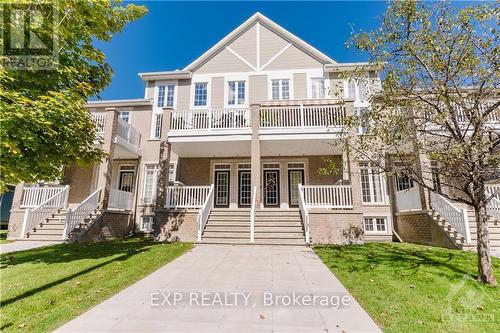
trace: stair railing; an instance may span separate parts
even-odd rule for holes
[[[21,237],[25,238],[28,232],[32,230],[37,224],[41,223],[48,218],[55,214],[58,210],[63,208],[67,208],[69,191],[69,185],[66,185],[62,190],[37,206],[33,208],[28,208],[25,212],[21,234]]]
[[[255,220],[256,206],[257,188],[258,187],[254,186],[252,196],[251,216],[250,217],[250,242],[252,242],[252,244],[255,240]]]
[[[81,223],[93,212],[98,208],[100,201],[101,188],[99,188],[90,195],[81,203],[77,207],[73,209],[69,208],[66,215],[65,226],[62,238],[67,240],[68,234],[72,231]]]
[[[436,193],[432,192],[430,193],[431,203],[431,207],[448,223],[463,236],[465,237],[467,243],[471,243],[471,237],[468,218],[468,213],[466,208],[460,209],[456,207],[448,200],[442,196]]]
[[[198,233],[197,237],[198,241],[201,241],[202,235],[209,216],[214,203],[214,185],[213,183],[210,187],[208,194],[203,204],[203,205],[199,211],[197,219],[198,225]]]
[[[304,189],[302,184],[298,184],[299,200],[299,207],[302,219],[303,226],[304,228],[306,245],[310,243],[309,226],[309,216],[308,209],[305,202],[304,193]]]
[[[491,199],[486,208],[488,214],[493,217],[497,219],[500,219],[500,200],[499,200],[495,197]]]

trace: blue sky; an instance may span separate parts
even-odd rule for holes
[[[142,98],[144,94],[143,83],[137,75],[138,72],[159,71],[181,69],[194,60],[256,12],[260,12],[283,27],[339,62],[361,61],[367,58],[353,50],[346,50],[344,45],[353,30],[370,30],[378,26],[378,19],[384,12],[387,3],[381,1],[325,2],[193,2],[135,1],[148,7],[149,13],[140,20],[129,24],[122,33],[115,35],[110,42],[96,44],[105,54],[115,73],[111,85],[100,94],[103,99],[117,99]]]

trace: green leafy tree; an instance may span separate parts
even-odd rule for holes
[[[355,34],[348,44],[366,52],[370,58],[370,66],[383,69],[383,90],[371,95],[371,107],[365,110],[350,122],[353,127],[364,127],[364,135],[351,135],[349,147],[358,160],[368,160],[378,164],[381,169],[392,174],[403,172],[422,188],[448,198],[468,205],[474,209],[477,226],[478,279],[492,285],[496,284],[491,264],[488,225],[488,205],[495,199],[485,193],[485,181],[499,178],[500,154],[499,106],[498,87],[500,83],[498,22],[500,13],[498,3],[482,3],[473,7],[457,8],[446,2],[421,2],[405,0],[390,3],[378,29]],[[400,166],[394,168],[394,163],[386,163],[388,155]]]
[[[90,96],[97,96],[111,81],[113,71],[108,64],[102,51],[95,47],[94,41],[109,41],[115,33],[120,32],[126,24],[145,15],[146,11],[144,7],[131,4],[124,6],[120,1],[110,0],[89,1],[85,0],[59,0],[52,3],[58,8],[58,19],[40,28],[38,32],[50,36],[54,30],[58,39],[58,62],[55,70],[14,70],[2,65],[5,58],[0,57],[0,130],[0,191],[5,190],[7,184],[16,184],[20,182],[35,182],[41,180],[57,180],[60,176],[62,167],[76,163],[86,165],[100,161],[105,153],[94,146],[95,128],[84,105]],[[16,3],[21,5],[47,3],[47,1],[20,1]],[[9,7],[6,5],[3,9],[5,14]],[[4,41],[0,40],[2,46]]]

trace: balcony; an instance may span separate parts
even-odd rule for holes
[[[137,158],[140,154],[141,133],[134,127],[119,117],[117,123],[116,135],[113,141],[116,143],[115,158],[125,159],[128,158]],[[96,140],[101,141],[107,128],[106,125],[107,121],[106,114],[102,112],[92,112],[91,115],[93,121],[96,127]]]

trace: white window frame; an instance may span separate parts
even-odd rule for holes
[[[308,99],[326,99],[331,98],[330,93],[330,84],[331,82],[329,78],[324,76],[309,76],[308,74],[308,80],[307,93]],[[324,83],[324,97],[314,97],[313,95],[313,91],[312,87],[315,80],[319,80],[322,79]]]
[[[247,76],[231,75],[233,76],[228,76],[224,78],[224,104],[225,108],[245,108],[249,107],[249,80],[248,76]],[[229,104],[229,82],[233,82],[234,81],[244,81],[245,89],[245,99],[243,104],[237,104],[237,94],[236,97],[236,102],[233,106],[233,104]],[[194,99],[193,102],[194,104]]]
[[[161,136],[161,128],[163,127],[163,123],[160,128],[160,135],[156,137],[156,122],[158,114],[163,114],[163,107],[158,107],[159,89],[160,86],[165,86],[165,90],[164,105],[166,105],[168,91],[167,86],[170,85],[174,85],[174,98],[173,109],[177,109],[178,80],[164,80],[160,81],[155,81],[154,94],[154,100],[151,118],[150,135],[150,140],[159,140]]]
[[[119,190],[121,173],[123,171],[128,172],[126,171],[131,171],[134,173],[133,176],[134,177],[132,186],[132,192],[129,192],[135,194],[135,190],[137,185],[136,182],[137,170],[137,166],[134,164],[128,163],[118,164],[118,171],[116,177],[116,183],[114,189]],[[123,169],[122,171],[122,167],[133,167],[133,169]]]
[[[370,81],[369,77],[367,72],[366,75],[362,75],[361,77],[351,78],[345,79],[344,82],[344,97],[347,99],[351,99],[349,95],[349,82],[350,80],[354,80],[354,90],[355,94],[354,101],[354,106],[357,107],[365,107],[369,106],[369,94],[367,94],[367,99],[363,101],[360,100],[359,85],[359,81],[362,80],[366,81],[367,86],[369,86],[370,82]]]
[[[169,168],[169,172],[168,181],[170,182],[174,182],[176,178],[177,166],[177,162],[170,162]],[[172,170],[172,174],[171,172]]]
[[[208,78],[193,80],[191,84],[190,101],[190,107],[193,109],[209,109],[211,104],[211,79],[207,77]],[[206,105],[202,106],[195,106],[194,102],[196,101],[194,100],[195,94],[195,87],[197,83],[206,83],[207,85],[207,101]]]
[[[144,165],[144,174],[143,183],[142,200],[141,200],[143,204],[155,204],[156,200],[156,193],[158,174],[159,167],[157,163],[148,163]],[[147,202],[145,201],[146,193],[146,177],[148,169],[148,166],[153,166],[157,167],[154,170],[153,176],[152,191],[151,198],[151,202]]]
[[[277,74],[268,75],[268,100],[271,101],[273,100],[272,95],[272,81],[275,80],[280,80],[279,89],[279,94],[280,99],[277,100],[283,100],[282,97],[282,85],[281,80],[288,80],[289,82],[289,98],[283,101],[292,100],[294,99],[294,90],[293,73],[282,73],[284,74],[279,73]]]
[[[118,108],[119,116],[123,121],[122,113],[128,113],[128,121],[125,121],[129,124],[131,124],[132,118],[132,108],[120,108],[119,110]]]
[[[140,217],[139,226],[139,230],[144,231],[152,231],[153,229],[154,217],[151,215],[145,215]],[[143,227],[143,223],[144,219],[151,219],[150,224],[151,222],[151,228],[148,229],[144,228]]]
[[[372,234],[388,234],[389,232],[389,220],[387,216],[364,216],[363,219],[363,229],[365,233],[369,235]],[[385,230],[382,231],[378,230],[377,224],[377,220],[384,220]],[[366,228],[366,220],[371,220],[373,225],[373,231],[367,231]]]
[[[380,183],[380,191],[381,201],[374,201],[375,198],[373,182],[374,169],[378,169],[370,162],[361,162],[359,166],[360,176],[360,187],[361,193],[360,193],[363,205],[382,205],[386,203],[386,190],[385,173],[380,171],[374,173],[378,176]],[[365,169],[364,168],[368,169],[368,174],[369,194],[371,201],[366,203],[364,200],[363,189],[363,185],[361,173],[361,169]],[[365,163],[368,166],[364,166]]]

